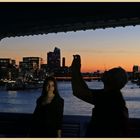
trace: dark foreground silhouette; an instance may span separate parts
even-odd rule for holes
[[[44,82],[43,87],[42,94],[37,100],[37,105],[33,114],[32,125],[30,132],[29,137],[61,137],[61,131],[62,127],[63,115],[64,101],[60,96],[57,89],[57,85],[56,81],[54,77],[47,77]]]
[[[128,110],[126,106],[125,101],[120,90],[124,87],[127,82],[127,76],[125,70],[120,67],[111,69],[103,74],[102,81],[104,85],[104,89],[89,89],[87,85],[83,79],[81,75],[80,69],[81,67],[81,60],[79,55],[75,55],[72,64],[71,69],[72,67],[72,84],[73,94],[80,99],[84,101],[94,105],[94,107],[92,111],[92,115],[91,120],[88,126],[86,134],[86,137],[128,137]]]

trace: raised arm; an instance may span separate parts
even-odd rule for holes
[[[93,101],[93,95],[92,90],[90,90],[85,82],[82,77],[81,72],[81,60],[80,55],[74,55],[74,57],[71,68],[72,70],[72,83],[73,95],[84,101],[89,103],[94,104]]]

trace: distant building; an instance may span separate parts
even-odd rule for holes
[[[53,52],[48,52],[47,55],[47,64],[49,68],[51,71],[55,71],[60,68],[60,62],[61,64],[60,59],[61,61],[60,57],[61,59],[60,49],[56,47],[55,48]]]
[[[11,60],[11,64],[14,66],[16,66],[16,60]]]
[[[20,71],[29,71],[29,66],[28,68],[29,64],[26,62],[20,61],[19,63],[19,67]]]
[[[139,66],[138,65],[134,65],[133,68],[133,73],[135,73],[139,72]]]
[[[133,68],[133,74],[132,78],[135,79],[139,79],[140,77],[140,70],[138,65],[134,65]]]
[[[39,57],[23,57],[23,61],[19,62],[19,72],[20,76],[31,75],[29,76],[37,77],[38,73],[39,69],[40,70],[42,62],[43,62],[43,59]]]
[[[18,73],[17,69],[16,68],[16,60],[14,60],[10,58],[0,58],[0,79],[15,79],[17,77]]]
[[[46,64],[42,64],[41,67],[41,71],[42,71],[46,74],[49,70],[48,65]]]
[[[40,69],[43,59],[39,57],[23,57],[23,61],[21,62],[19,62],[19,68],[27,70],[30,70],[28,71],[33,70]]]
[[[12,59],[8,58],[0,58],[0,67],[8,67],[10,65],[8,64],[12,64]]]
[[[65,67],[65,57],[63,57],[62,60],[62,67]]]

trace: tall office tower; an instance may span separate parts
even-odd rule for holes
[[[0,79],[8,79],[15,78],[17,74],[17,71],[15,66],[16,60],[12,60],[11,58],[0,58]]]
[[[39,57],[23,57],[23,62],[20,62],[20,67],[22,67],[22,69],[26,69],[30,70],[34,69],[32,70],[40,69],[42,62],[43,59]]]
[[[12,59],[10,58],[0,58],[0,67],[4,67],[7,68],[11,63],[12,65]]]
[[[62,67],[65,67],[65,57],[63,57],[62,60]]]
[[[136,65],[134,65],[133,68],[133,73],[135,73],[139,71],[139,67]]]
[[[58,67],[59,69],[60,65],[60,60],[61,62],[60,57],[61,59],[60,53],[60,49],[56,47],[55,47],[54,51],[55,57],[55,61],[56,67]]]
[[[60,56],[61,58],[60,53],[60,49],[56,47],[55,48],[53,52],[48,52],[47,55],[47,63],[49,68],[51,69],[55,69],[60,68]]]

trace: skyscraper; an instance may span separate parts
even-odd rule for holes
[[[139,70],[139,66],[138,65],[134,65],[133,68],[133,73],[137,73]]]
[[[48,67],[52,70],[60,68],[60,59],[61,61],[60,56],[61,58],[60,53],[60,49],[56,47],[55,47],[53,52],[48,52],[47,55],[47,61]]]
[[[62,67],[65,67],[65,57],[63,57],[62,60]]]

